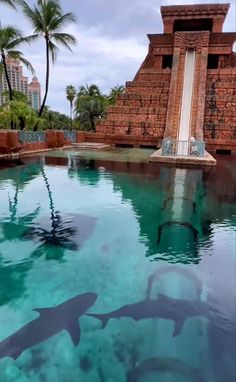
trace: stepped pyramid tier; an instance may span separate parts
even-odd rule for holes
[[[192,138],[206,142],[209,149],[217,149],[217,145],[236,150],[236,54],[233,50],[233,46],[236,40],[236,32],[222,33],[223,26],[230,4],[199,4],[197,5],[163,6],[161,10],[164,30],[162,34],[148,34],[149,44],[148,53],[133,80],[126,82],[125,92],[117,98],[115,105],[108,108],[106,119],[100,120],[96,128],[96,133],[123,135],[128,136],[156,138],[157,142],[168,137],[172,139],[188,141]]]

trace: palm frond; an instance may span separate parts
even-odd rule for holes
[[[23,42],[26,42],[30,44],[32,42],[38,39],[39,39],[40,36],[37,34],[32,34],[34,35],[30,35],[28,36],[23,38]]]
[[[21,56],[18,58],[21,63],[25,65],[25,66],[33,75],[35,74],[35,70],[32,65],[28,60]]]
[[[23,37],[20,37],[8,43],[7,48],[8,49],[14,49],[14,48],[19,46],[21,44],[25,43],[29,43],[29,40],[27,38]]]
[[[0,0],[0,3],[6,4],[7,5],[15,9],[16,9],[16,7],[14,3],[17,1],[11,0]]]
[[[78,42],[77,41],[75,37],[69,34],[65,33],[53,33],[51,37],[52,38],[58,43],[60,44],[69,50],[72,51],[72,50],[69,44],[74,45]]]
[[[30,21],[34,29],[34,34],[39,33],[43,31],[44,29],[44,22],[41,14],[39,10],[35,4],[32,8],[26,3],[28,2],[24,1],[21,1],[21,6],[23,11],[26,16]]]
[[[59,50],[57,46],[50,40],[49,43],[49,50],[50,54],[53,64],[55,63]]]
[[[55,32],[59,30],[63,27],[67,25],[72,22],[75,22],[76,20],[75,15],[74,17],[73,13],[70,12],[63,15],[62,16],[61,14],[56,17],[55,18],[55,14],[51,21],[50,25],[50,29]]]
[[[0,47],[2,47],[6,48],[8,45],[14,41],[19,39],[22,38],[22,35],[20,30],[11,26],[0,26]]]
[[[20,51],[13,50],[9,50],[8,52],[8,56],[15,60],[19,60],[32,74],[35,74],[35,71],[33,67],[29,61],[23,57],[23,53]]]

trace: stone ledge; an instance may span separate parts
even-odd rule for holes
[[[109,144],[93,142],[84,142],[82,143],[75,143],[73,144],[73,148],[82,149],[89,149],[98,150],[105,149],[111,147]]]
[[[202,157],[179,156],[162,156],[162,149],[159,149],[149,156],[149,162],[171,163],[178,164],[195,165],[202,166],[200,165],[215,166],[216,164],[216,159],[210,154],[206,151],[205,150],[205,155],[202,159]]]

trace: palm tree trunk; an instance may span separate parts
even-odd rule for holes
[[[13,99],[13,93],[10,81],[7,70],[6,59],[5,54],[3,53],[1,54],[2,58],[3,65],[4,67],[4,71],[8,87],[9,93],[9,100],[12,101]],[[11,119],[11,130],[13,130],[14,126],[13,127],[13,122]]]
[[[90,118],[91,123],[92,131],[95,131],[95,123],[94,118],[92,115]]]
[[[73,128],[73,124],[72,111],[72,103],[70,100],[70,111],[71,125],[71,132]]]
[[[49,58],[49,40],[47,36],[45,37],[46,41],[46,76],[45,93],[44,98],[39,112],[39,116],[40,118],[43,112],[46,101],[47,96],[48,92],[49,82],[49,63],[50,65]]]
[[[9,93],[9,98],[11,102],[13,99],[13,94],[11,85],[7,70],[6,59],[4,52],[3,54],[2,52],[2,60],[4,68],[4,72],[5,74],[8,87]]]

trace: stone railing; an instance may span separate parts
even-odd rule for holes
[[[45,142],[46,140],[46,133],[44,132],[25,131],[24,131],[19,131],[18,134],[19,141],[22,143],[28,143],[41,142]]]
[[[42,142],[46,142],[46,132],[42,132],[26,131],[19,131],[18,133],[19,141],[22,143],[29,143]],[[68,141],[75,143],[76,141],[76,131],[72,131],[64,130],[66,131],[60,130],[65,133],[64,134],[65,140]]]
[[[51,130],[47,130],[43,132],[7,130],[0,130],[0,155],[3,154],[22,152],[31,152],[57,148],[61,148],[65,146],[71,145],[71,143],[75,143],[77,140],[77,132],[75,131]]]
[[[205,151],[205,142],[200,140],[181,141],[170,138],[167,138],[162,141],[162,155],[165,156],[187,156],[200,157],[204,157]]]
[[[76,138],[77,140],[76,133],[77,135],[76,131],[71,131],[65,130],[64,133],[65,139],[72,142],[72,143],[76,143]]]

